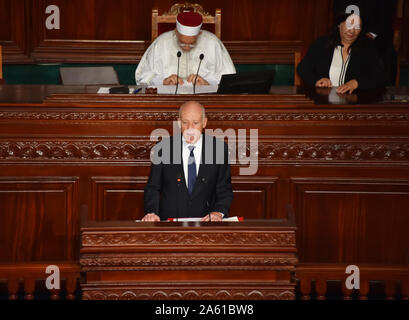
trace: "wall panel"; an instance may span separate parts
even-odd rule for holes
[[[40,0],[36,1],[24,0],[2,0],[0,4],[5,10],[10,12],[10,16],[0,16],[7,27],[0,34],[0,44],[8,43],[11,33],[19,47],[28,56],[17,56],[10,45],[6,51],[5,59],[6,63],[26,62],[30,60],[38,62],[78,62],[137,63],[150,43],[151,27],[151,10],[157,7],[161,15],[176,2],[167,0],[138,1],[132,0],[89,0],[85,1],[75,0]],[[198,1],[206,10],[213,15],[217,7],[222,10],[222,39],[229,50],[235,63],[293,63],[293,51],[300,49],[304,45],[308,45],[319,35],[325,34],[328,27],[328,17],[331,10],[331,1],[319,0],[308,1],[298,0],[262,0],[256,1],[246,0]],[[45,26],[46,15],[45,8],[49,5],[57,5],[60,9],[61,30],[47,30]]]
[[[292,179],[292,187],[293,201],[296,205],[297,224],[299,228],[298,237],[300,261],[307,262],[357,263],[406,263],[409,252],[409,234],[405,231],[409,223],[409,216],[406,208],[409,206],[409,180],[401,180],[354,179],[324,178],[319,179],[306,177]],[[405,235],[404,239],[397,235]]]
[[[5,249],[0,250],[0,262],[14,262],[60,260],[73,260],[77,254],[76,251],[75,240],[78,236],[78,229],[77,212],[78,202],[77,177],[28,177],[16,176],[14,177],[0,177],[0,242]]]

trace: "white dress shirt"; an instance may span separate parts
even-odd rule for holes
[[[337,87],[342,86],[345,82],[345,76],[348,66],[350,59],[350,55],[349,53],[345,63],[343,59],[342,46],[337,46],[334,50],[332,62],[330,67],[330,71],[329,73],[332,86]]]
[[[201,135],[198,141],[194,144],[188,144],[185,139],[182,135],[182,153],[183,167],[185,178],[186,186],[188,186],[188,161],[190,154],[189,146],[195,146],[193,152],[196,164],[196,177],[198,174],[201,161],[203,137],[203,135]]]

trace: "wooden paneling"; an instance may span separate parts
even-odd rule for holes
[[[159,8],[159,15],[168,10],[175,2],[167,0],[136,1],[132,0],[91,0],[87,1],[41,0],[37,1],[21,0],[16,1],[2,0],[0,4],[9,15],[5,15],[3,20],[6,26],[0,33],[0,43],[7,43],[11,37],[16,44],[7,46],[6,63],[26,62],[30,59],[37,62],[102,62],[137,63],[150,43],[152,8]],[[198,1],[209,13],[214,14],[217,7],[222,9],[222,38],[235,63],[293,63],[293,53],[304,45],[308,45],[319,35],[325,34],[328,29],[328,18],[331,12],[331,1],[317,0],[306,2],[302,0],[262,0],[258,1],[244,0],[230,0],[218,1],[211,0],[207,1]],[[45,26],[46,15],[45,8],[49,5],[57,5],[61,12],[61,30],[47,30]],[[21,51],[19,57],[16,47]]]
[[[159,8],[159,15],[166,11],[175,3],[171,0],[152,0],[148,1],[122,0],[113,1],[109,0],[73,0],[69,1],[61,0],[0,0],[0,43],[5,46],[5,63],[47,62],[78,62],[137,63],[150,43],[152,8]],[[332,1],[320,0],[305,1],[301,0],[199,0],[194,2],[200,3],[209,13],[214,14],[216,8],[222,9],[222,38],[235,63],[293,63],[293,52],[307,47],[319,36],[327,34],[332,22]],[[60,8],[61,18],[61,30],[47,30],[45,26],[46,15],[45,8],[49,5],[56,5]],[[409,6],[406,0],[404,8],[404,17],[402,23],[402,60],[407,62],[409,58],[408,42]]]
[[[17,262],[59,260],[73,260],[76,254],[75,240],[78,236],[77,203],[78,192],[77,187],[77,179],[65,177],[58,178],[48,177],[25,177],[17,176],[13,177],[0,177],[0,239],[3,248],[0,252],[0,262]]]
[[[93,177],[91,189],[92,191],[92,214],[91,219],[104,220],[130,220],[141,219],[144,215],[143,199],[145,186],[147,181],[147,177]]]
[[[271,219],[276,217],[277,207],[277,177],[239,177],[237,176],[232,178],[232,182],[234,193],[234,200],[230,209],[231,215],[238,215],[243,216],[246,220],[247,218],[258,219]]]
[[[298,238],[300,260],[305,262],[360,263],[406,263],[409,251],[409,235],[406,231],[409,224],[409,217],[407,209],[409,205],[409,180],[393,180],[324,178],[318,179],[310,178],[294,178],[292,182],[293,201],[296,205],[297,220],[299,229]]]
[[[239,169],[248,165],[232,165],[232,178],[235,196],[230,214],[252,218],[285,218],[288,203],[294,204],[297,221],[300,262],[323,262],[406,263],[409,252],[406,225],[408,225],[409,161],[409,113],[406,105],[392,104],[323,106],[305,102],[298,104],[278,103],[274,97],[259,96],[240,98],[207,95],[198,97],[206,105],[210,128],[224,130],[257,128],[259,133],[258,170],[255,176],[241,176]],[[20,227],[26,213],[24,209],[15,210],[17,203],[26,206],[32,205],[36,222],[44,210],[53,222],[57,217],[54,209],[67,214],[71,211],[74,221],[82,204],[87,206],[89,220],[139,219],[143,208],[142,191],[149,174],[149,153],[154,143],[148,138],[153,129],[163,128],[171,131],[171,123],[177,116],[177,106],[190,97],[142,96],[131,100],[119,97],[94,102],[92,94],[81,99],[76,95],[70,103],[66,94],[60,102],[47,102],[41,105],[3,104],[0,113],[0,175],[7,184],[4,190],[29,190],[14,182],[28,178],[42,191],[41,180],[36,184],[36,177],[48,177],[58,185],[64,182],[69,184],[77,177],[76,188],[72,188],[73,207],[69,208],[64,192],[28,193],[18,198],[13,192],[1,194],[0,206],[5,214],[1,225],[13,226],[13,230]],[[34,247],[29,247],[35,260],[45,256]],[[79,248],[78,234],[73,232],[71,248]],[[2,252],[4,259],[13,259],[12,254]],[[64,190],[65,186],[49,188],[53,190]],[[65,258],[64,253],[58,251],[57,258]]]
[[[30,55],[30,50],[29,45],[31,34],[30,23],[29,0],[0,0],[0,42],[3,47],[4,63],[25,63],[33,61]]]

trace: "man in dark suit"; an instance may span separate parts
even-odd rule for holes
[[[165,220],[169,218],[202,217],[201,221],[220,221],[228,215],[233,195],[227,145],[222,141],[202,133],[207,124],[204,107],[197,102],[191,101],[181,105],[179,112],[179,121],[182,135],[178,134],[163,140],[154,147],[150,176],[144,192],[144,205],[145,215],[141,221],[156,221]]]

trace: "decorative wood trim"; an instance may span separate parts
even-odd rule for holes
[[[150,268],[156,269],[161,266],[160,270],[181,269],[186,270],[186,266],[196,270],[198,267],[216,268],[225,270],[228,267],[234,267],[234,269],[247,270],[262,267],[280,266],[283,267],[292,267],[299,261],[294,257],[273,257],[264,255],[260,257],[254,256],[243,256],[241,253],[239,256],[225,255],[218,255],[220,256],[206,254],[186,256],[188,255],[179,256],[165,257],[163,255],[157,256],[150,254],[149,256],[131,255],[122,254],[109,256],[87,255],[82,256],[80,263],[84,271],[106,270],[118,267],[123,271],[125,266],[127,270],[134,270]]]
[[[409,121],[409,113],[385,112],[353,112],[302,112],[298,111],[294,112],[262,112],[258,111],[252,112],[218,112],[209,109],[206,113],[209,121],[312,121]],[[178,115],[178,111],[151,111],[147,112],[141,111],[118,111],[114,112],[108,111],[101,112],[101,111],[90,112],[72,111],[68,112],[62,111],[0,111],[0,120],[65,120],[69,121],[76,120],[125,121],[174,121]]]
[[[150,159],[150,151],[156,142],[146,141],[142,142],[134,141],[130,142],[106,141],[70,141],[25,141],[23,142],[0,142],[0,159],[7,160],[22,160],[39,161],[66,160],[70,161],[81,160],[98,160],[137,161],[145,161]]]
[[[262,299],[267,300],[295,300],[295,295],[292,287],[278,286],[263,289],[258,287],[236,289],[234,288],[213,289],[206,288],[202,289],[192,289],[187,290],[184,288],[145,288],[133,287],[124,289],[106,288],[101,288],[97,290],[88,288],[86,285],[83,285],[83,294],[82,299],[87,300],[115,300],[119,299],[134,300],[258,300]]]
[[[177,232],[167,233],[144,233],[140,231],[136,232],[106,232],[101,233],[88,231],[82,238],[82,247],[104,247],[108,246],[117,247],[125,247],[129,246],[134,247],[138,245],[157,245],[166,247],[173,246],[208,245],[210,244],[214,246],[232,244],[236,245],[241,244],[248,246],[256,246],[263,247],[267,246],[282,247],[295,246],[295,234],[292,232],[281,232],[257,233],[229,232],[202,232],[197,234],[192,232],[190,233]]]
[[[222,100],[224,106],[233,105],[247,106],[253,109],[255,103],[262,106],[267,105],[313,105],[315,102],[304,94],[295,93],[291,94],[287,93],[273,93],[261,95],[241,95],[239,102],[236,95],[209,95],[205,94],[201,95],[169,95],[147,94],[136,95],[122,94],[115,95],[91,93],[69,94],[61,94],[55,93],[45,98],[44,103],[48,105],[66,103],[75,103],[92,104],[94,105],[103,103],[106,104],[141,104],[152,105],[163,102],[170,106],[173,104],[177,107],[188,99],[200,100],[208,106],[216,104],[219,105]]]
[[[47,141],[34,139],[21,141],[0,141],[0,161],[53,161],[57,160],[74,161],[116,161],[149,162],[151,149],[157,143],[146,139],[127,141]],[[286,142],[268,141],[264,139],[258,143],[258,162],[290,161],[314,161],[331,163],[336,162],[358,162],[362,161],[377,162],[400,162],[409,164],[409,142],[376,142],[370,143],[366,141],[342,142],[337,141],[325,142]],[[247,154],[255,154],[250,152],[250,145],[246,144]]]

